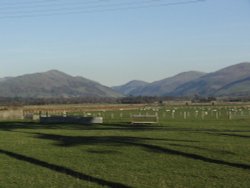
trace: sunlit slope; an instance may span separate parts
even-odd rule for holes
[[[55,70],[50,71],[41,73],[29,74],[21,76],[15,77],[10,78],[1,82],[0,83],[0,97],[33,97],[35,98],[40,97],[80,97],[84,96],[99,97],[118,97],[122,96],[122,95],[105,86],[91,80],[81,77],[75,77],[71,76],[59,71]]]

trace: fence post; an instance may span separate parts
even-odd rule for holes
[[[173,110],[172,113],[172,119],[175,119],[175,110]]]

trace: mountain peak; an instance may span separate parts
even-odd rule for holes
[[[192,70],[190,71],[186,71],[179,74],[207,74],[205,72],[197,71]],[[177,75],[178,75],[178,74],[177,73]]]
[[[61,71],[54,69],[50,70],[42,73],[42,74],[45,73],[43,74],[57,75],[69,75]]]
[[[129,81],[126,85],[134,86],[134,85],[138,86],[139,85],[144,85],[149,83],[144,81],[138,80],[131,80],[133,81]]]
[[[7,97],[40,98],[66,97],[81,97],[85,96],[98,97],[118,97],[123,96],[118,93],[107,87],[90,80],[86,79],[82,77],[74,77],[57,70],[51,70],[44,72],[31,74],[21,75],[23,76],[14,77],[5,81],[0,81],[0,96],[3,97],[9,96]]]
[[[241,63],[235,64],[222,69],[218,71],[215,72],[230,72],[228,73],[233,72],[235,73],[236,71],[239,72],[246,72],[250,71],[250,62],[243,62]]]

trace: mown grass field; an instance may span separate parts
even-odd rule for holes
[[[106,112],[106,122],[102,125],[41,125],[37,123],[4,122],[0,123],[0,187],[88,187],[160,187],[240,187],[250,187],[250,120],[246,118],[234,119],[229,120],[226,113],[218,115],[218,120],[215,113],[208,113],[203,116],[194,117],[190,115],[176,112],[173,119],[172,112],[164,110],[165,115],[161,111],[162,117],[159,124],[151,125],[132,125],[122,120],[126,112]],[[189,114],[196,114],[196,109]]]

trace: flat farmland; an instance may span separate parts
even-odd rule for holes
[[[104,124],[96,125],[54,124],[48,125],[42,125],[36,122],[0,122],[0,187],[149,187],[250,187],[250,120],[248,116],[249,111],[248,107],[210,107],[147,107],[130,110],[118,109],[107,111],[101,110],[86,112],[96,116],[104,116]],[[129,123],[130,114],[158,114],[160,123],[144,125],[134,125]]]

